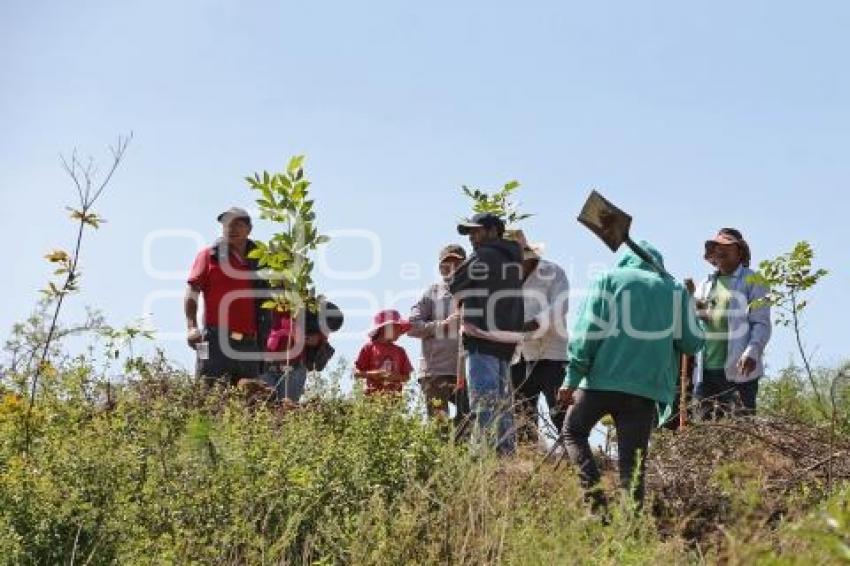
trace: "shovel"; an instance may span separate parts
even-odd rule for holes
[[[629,232],[631,225],[632,217],[609,201],[593,189],[586,201],[578,218],[579,222],[587,227],[595,234],[615,253],[625,243],[630,249],[662,276],[673,279],[671,275],[645,250],[630,238]]]

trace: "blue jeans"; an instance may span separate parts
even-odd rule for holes
[[[275,388],[275,396],[276,400],[281,400],[285,398],[297,403],[300,399],[304,392],[307,375],[307,371],[305,367],[299,364],[282,370],[277,368],[273,368],[266,371],[261,377],[265,383]]]
[[[515,453],[516,433],[513,421],[513,403],[508,362],[490,355],[471,352],[467,356],[467,382],[471,412],[475,418],[475,424],[472,434],[473,444],[495,447],[498,453],[503,455]]]

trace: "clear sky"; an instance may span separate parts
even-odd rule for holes
[[[380,260],[366,279],[343,279],[326,270],[316,275],[322,289],[348,310],[347,333],[335,345],[350,360],[363,340],[372,306],[394,306],[406,313],[416,292],[433,278],[438,248],[458,238],[453,223],[469,209],[460,184],[493,188],[510,179],[520,179],[523,209],[536,215],[523,225],[532,241],[546,242],[546,255],[566,267],[576,290],[587,282],[589,267],[612,264],[615,256],[574,220],[590,188],[595,187],[634,216],[633,235],[656,243],[676,276],[704,277],[703,241],[723,225],[741,228],[758,260],[789,250],[796,240],[808,239],[831,274],[812,296],[805,337],[820,363],[833,364],[847,358],[847,263],[850,124],[850,4],[843,2],[480,2],[295,2],[248,0],[1,1],[0,6],[0,196],[7,239],[0,327],[6,329],[29,312],[50,270],[41,256],[54,247],[70,247],[74,231],[64,208],[76,196],[57,159],[75,146],[104,163],[106,145],[130,129],[136,136],[98,211],[110,221],[97,233],[86,235],[81,294],[70,299],[69,319],[87,304],[101,308],[116,325],[148,313],[161,334],[159,344],[184,366],[193,359],[180,337],[184,327],[180,298],[186,274],[200,243],[217,236],[216,213],[232,205],[252,206],[252,197],[242,178],[256,170],[282,168],[290,154],[305,153],[322,231],[366,230],[378,236],[379,259],[369,239],[337,232],[325,255],[330,270],[356,275]],[[776,328],[767,359],[773,369],[785,364],[794,349],[788,331]],[[272,227],[257,220],[255,233],[268,237]],[[404,340],[414,361],[419,345]]]

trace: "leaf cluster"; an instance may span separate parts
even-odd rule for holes
[[[762,261],[757,272],[748,277],[748,282],[768,289],[766,296],[753,302],[750,307],[757,308],[768,306],[777,308],[777,316],[776,323],[783,326],[792,325],[794,317],[807,307],[807,301],[800,298],[801,294],[815,286],[819,280],[829,273],[826,269],[813,267],[814,251],[806,240],[797,243],[791,251],[772,259]]]
[[[317,300],[312,274],[315,265],[308,254],[329,241],[329,237],[319,233],[316,224],[315,201],[310,198],[310,182],[304,174],[304,155],[297,155],[290,159],[284,171],[273,173],[266,171],[245,178],[251,189],[260,194],[256,201],[260,211],[260,217],[276,223],[281,228],[267,241],[256,241],[256,248],[249,253],[249,258],[257,260],[263,276],[269,283],[273,291],[270,299],[264,301],[262,307],[280,312],[298,313],[303,308],[316,310]]]
[[[532,214],[524,214],[519,211],[519,203],[511,199],[521,184],[516,180],[511,180],[503,185],[502,189],[492,192],[488,192],[481,189],[465,185],[461,187],[463,193],[472,200],[472,207],[473,213],[486,213],[495,214],[505,221],[508,226],[512,226],[523,220],[533,216]]]

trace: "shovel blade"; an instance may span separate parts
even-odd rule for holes
[[[632,220],[631,216],[606,199],[598,191],[592,190],[577,219],[595,234],[615,253],[629,237],[629,232]]]

